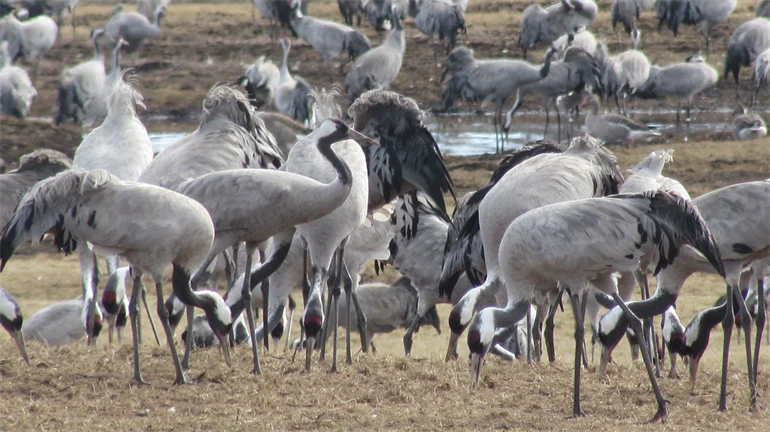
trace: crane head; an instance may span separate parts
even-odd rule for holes
[[[484,360],[493,344],[495,332],[495,319],[492,307],[483,310],[476,316],[468,330],[467,341],[470,354],[470,386],[473,388],[478,387],[478,385]]]
[[[10,334],[17,346],[24,361],[29,365],[29,360],[22,331],[23,319],[19,306],[14,300],[0,288],[0,324]]]

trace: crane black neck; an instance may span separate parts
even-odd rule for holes
[[[352,174],[347,164],[343,162],[341,158],[332,150],[331,146],[335,143],[346,137],[344,133],[338,131],[327,136],[319,138],[318,144],[317,146],[320,153],[329,161],[336,171],[341,183],[346,186],[351,184],[352,180]]]

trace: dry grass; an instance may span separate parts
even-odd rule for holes
[[[593,429],[610,430],[766,430],[768,412],[748,413],[744,346],[733,342],[730,361],[728,413],[716,413],[721,357],[722,333],[718,326],[702,362],[697,395],[690,395],[686,380],[661,380],[663,394],[672,401],[670,421],[665,427],[636,425],[654,412],[654,403],[642,364],[632,364],[626,346],[616,348],[607,383],[597,380],[594,366],[583,376],[583,409],[590,415],[582,420],[565,420],[571,405],[574,321],[569,310],[556,316],[557,363],[550,365],[511,364],[490,358],[484,372],[482,389],[468,391],[467,361],[443,363],[447,337],[425,327],[416,337],[412,359],[404,358],[400,331],[375,338],[378,355],[355,354],[353,366],[341,365],[341,374],[328,374],[329,361],[309,374],[303,373],[301,361],[292,362],[289,354],[274,351],[263,357],[264,376],[250,377],[250,349],[236,348],[232,370],[225,367],[217,350],[195,352],[189,377],[196,382],[194,386],[172,387],[173,371],[168,350],[150,344],[142,347],[142,365],[149,387],[135,387],[128,383],[132,370],[130,346],[109,347],[104,336],[97,347],[87,348],[82,344],[56,349],[31,344],[32,368],[27,368],[19,359],[9,338],[0,338],[0,393],[4,394],[0,412],[7,430],[168,430],[180,428],[194,430],[464,430],[476,429],[551,430]],[[700,143],[673,144],[677,157],[669,171],[697,195],[727,183],[765,178],[770,170],[770,147],[756,143]],[[0,283],[17,297],[26,316],[55,301],[73,298],[81,291],[76,257],[49,254],[50,245],[43,245],[13,258],[0,278]],[[722,281],[712,275],[695,275],[688,280],[677,306],[681,317],[686,324],[696,312],[710,306],[724,290]],[[472,158],[450,158],[448,162],[460,192],[484,184],[498,158],[483,156]],[[653,147],[615,148],[621,167],[629,167],[649,152]],[[767,355],[760,364],[760,403],[770,407]],[[392,280],[397,274],[390,268],[380,279]],[[445,320],[449,313],[445,304],[438,309]],[[467,358],[467,348],[461,343],[461,359]]]

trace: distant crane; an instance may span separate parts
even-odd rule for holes
[[[522,13],[518,45],[523,49],[523,58],[527,59],[527,51],[539,42],[545,45],[550,45],[561,36],[581,27],[588,27],[594,20],[598,12],[597,5],[591,0],[560,0],[560,2],[544,9],[538,4],[530,4]]]
[[[758,94],[762,85],[768,87],[768,79],[770,76],[770,48],[758,56],[755,61],[755,77],[757,81],[752,100],[752,109],[755,109]]]
[[[40,59],[53,47],[57,38],[58,28],[55,22],[48,16],[40,15],[25,21],[20,21],[15,14],[9,14],[0,20],[0,42],[8,41],[8,52],[11,63],[15,62],[19,57],[23,57],[34,64],[32,82],[36,81]],[[25,9],[16,14],[24,20],[28,14]]]
[[[438,47],[440,43],[443,49],[444,39],[448,40],[443,55],[448,55],[455,47],[458,33],[467,34],[465,17],[463,11],[460,7],[456,5],[450,0],[413,0],[410,2],[416,6],[419,10],[415,17],[415,22],[418,29],[424,34],[428,36],[433,46],[435,77],[437,85],[439,80],[438,67]]]
[[[756,61],[759,55],[770,48],[770,20],[763,18],[756,18],[740,25],[731,34],[726,54],[724,72],[724,79],[726,80],[731,72],[736,83],[736,91],[738,91],[740,68],[743,66],[750,66],[752,62]]]
[[[716,2],[709,0],[658,0],[656,7],[659,21],[658,28],[659,31],[665,21],[668,28],[673,31],[674,36],[678,36],[678,29],[681,24],[695,25],[697,30],[706,35],[706,57],[708,58],[711,33],[714,27],[726,21],[729,16],[734,10],[737,4],[737,0],[725,0]]]
[[[311,111],[307,99],[311,89],[308,83],[301,77],[295,78],[290,74],[288,63],[288,59],[291,43],[289,39],[281,39],[280,43],[283,53],[283,58],[280,70],[280,74],[279,85],[275,94],[275,105],[278,111],[299,122],[307,124],[311,121]]]
[[[139,50],[147,40],[159,37],[161,33],[161,23],[166,14],[166,8],[163,6],[158,6],[154,13],[154,18],[152,22],[148,20],[145,16],[137,12],[121,12],[114,15],[107,21],[104,28],[108,37],[105,40],[105,46],[112,47],[117,42],[118,37],[122,37],[127,43],[126,51],[133,56],[133,63],[136,64]]]
[[[626,33],[630,35],[632,41],[633,49],[640,49],[641,31],[636,28],[635,20],[639,19],[641,13],[649,9],[654,5],[656,0],[613,0],[610,11],[611,20],[613,31],[618,23],[622,23]]]
[[[14,116],[18,118],[24,118],[29,114],[33,100],[37,93],[26,71],[20,67],[11,65],[10,59],[7,52],[8,46],[8,42],[4,41],[0,43],[0,111],[5,115]]]

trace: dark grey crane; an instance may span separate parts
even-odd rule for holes
[[[769,18],[770,20],[770,0],[761,0],[759,4],[756,9],[756,17],[762,17]]]
[[[260,56],[254,63],[246,68],[245,74],[238,79],[238,84],[245,88],[248,94],[251,104],[258,109],[263,109],[273,104],[276,91],[279,85],[280,75],[279,69],[270,60],[266,60],[264,56]]]
[[[435,75],[436,83],[439,84],[438,67],[438,48],[439,44],[443,47],[445,39],[446,45],[443,55],[448,55],[455,47],[458,33],[467,34],[465,17],[461,8],[449,0],[410,0],[410,9],[413,7],[418,9],[415,18],[415,22],[418,29],[424,34],[428,36],[433,46]]]
[[[63,70],[60,75],[57,87],[57,98],[54,123],[58,126],[68,119],[72,119],[76,123],[80,123],[85,113],[85,107],[91,99],[101,94],[106,78],[106,74],[104,62],[104,56],[101,50],[101,39],[105,33],[103,29],[96,28],[92,30],[90,35],[94,50],[93,58],[77,65]],[[100,105],[106,109],[106,98]]]
[[[538,4],[532,4],[525,9],[521,16],[521,22],[518,45],[523,49],[523,59],[527,59],[527,51],[539,42],[545,45],[550,45],[558,38],[581,27],[588,27],[594,20],[598,12],[597,5],[591,0],[560,0],[560,2],[544,9]]]
[[[356,17],[356,25],[360,27],[361,25],[361,14],[363,10],[361,4],[361,0],[338,0],[338,4],[340,12],[345,22],[349,26],[353,27],[353,18]]]
[[[450,109],[458,98],[472,103],[481,102],[481,106],[494,103],[494,124],[496,140],[496,151],[502,151],[503,147],[502,136],[502,107],[510,96],[515,93],[523,86],[537,82],[545,78],[549,73],[555,50],[549,50],[546,54],[545,63],[539,67],[521,60],[488,59],[478,60],[474,58],[473,51],[466,47],[456,47],[444,62],[444,70],[441,81],[449,74],[450,77],[442,91],[442,100],[445,110]]]
[[[139,50],[147,40],[159,37],[161,34],[161,23],[166,14],[166,8],[160,5],[154,12],[153,21],[149,21],[145,16],[137,12],[120,12],[112,16],[107,22],[104,27],[106,32],[105,45],[111,48],[117,41],[119,36],[127,42],[126,51],[133,56],[135,65]]]
[[[763,18],[755,18],[740,25],[731,34],[724,63],[724,68],[723,79],[727,79],[731,72],[736,83],[736,92],[739,92],[739,76],[741,67],[749,66],[756,61],[759,55],[770,48],[770,20]]]
[[[519,87],[516,94],[516,100],[513,106],[506,114],[506,120],[502,127],[506,137],[512,124],[512,117],[520,109],[527,94],[534,94],[539,96],[546,113],[546,121],[544,137],[547,133],[550,117],[549,107],[554,104],[557,97],[573,91],[580,90],[588,86],[596,91],[603,92],[602,71],[593,57],[580,47],[569,47],[562,61],[552,63],[547,76],[541,80]],[[561,132],[561,118],[557,110],[558,132],[559,141]]]
[[[770,78],[770,48],[759,55],[755,60],[755,78],[757,81],[752,100],[752,109],[756,108],[756,103],[758,95],[762,86],[768,86],[768,78]]]
[[[683,24],[696,26],[697,31],[704,33],[706,37],[706,57],[708,57],[711,34],[714,27],[726,21],[737,5],[737,0],[722,0],[718,1],[706,0],[657,0],[656,9],[659,21],[658,26],[659,32],[664,22],[674,35],[678,37],[679,26]]]
[[[394,28],[383,43],[379,46],[371,49],[357,59],[353,68],[345,78],[345,91],[351,104],[364,92],[375,89],[388,89],[391,83],[397,76],[401,67],[406,46],[404,32],[400,18],[396,14],[393,18]]]
[[[331,83],[335,82],[331,64],[332,59],[347,55],[350,60],[354,60],[371,48],[371,43],[365,35],[345,25],[334,22],[303,15],[299,8],[299,4],[295,4],[295,8],[291,20],[291,24],[297,36],[308,42],[315,50],[321,54],[327,67]],[[343,73],[344,61],[340,66],[340,73]]]
[[[624,31],[631,37],[633,49],[640,49],[641,32],[636,26],[635,21],[639,19],[641,13],[649,9],[654,5],[656,0],[613,0],[610,11],[611,21],[614,31],[618,22],[623,25]]]
[[[361,7],[371,25],[377,32],[386,31],[391,29],[391,24],[397,18],[403,21],[406,17],[408,10],[408,0],[361,0]]]
[[[269,20],[270,24],[270,36],[271,40],[275,40],[278,35],[282,38],[284,29],[289,29],[294,37],[297,36],[291,26],[291,17],[293,9],[293,0],[252,0],[252,21],[255,20],[254,8],[258,9],[263,16]],[[306,5],[308,0],[304,0],[302,4]],[[303,9],[303,13],[307,11]]]

